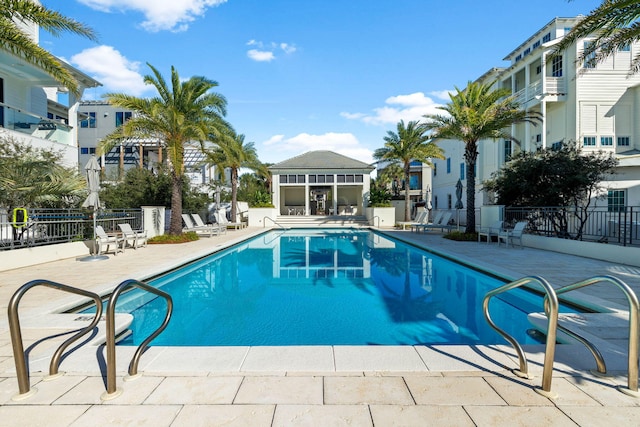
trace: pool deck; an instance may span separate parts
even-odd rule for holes
[[[558,345],[556,353],[552,388],[559,396],[551,401],[534,391],[541,385],[543,346],[525,346],[533,380],[520,379],[509,370],[518,366],[515,352],[508,346],[344,346],[173,348],[151,347],[140,360],[141,379],[123,381],[132,350],[118,347],[117,357],[119,398],[102,402],[100,397],[104,390],[104,347],[83,346],[64,358],[60,368],[66,374],[54,381],[45,381],[51,353],[65,337],[55,336],[67,331],[45,314],[76,305],[77,297],[40,287],[27,293],[19,306],[25,344],[29,349],[29,369],[36,394],[24,400],[12,401],[18,390],[6,315],[0,318],[0,425],[5,426],[93,426],[97,424],[167,426],[284,426],[288,425],[415,426],[430,424],[464,426],[536,425],[573,426],[629,425],[640,419],[640,400],[617,391],[615,385],[626,385],[626,341],[620,324],[596,323],[588,330],[607,347],[601,348],[613,377],[599,378],[588,372],[595,367],[591,354],[579,345]],[[35,279],[47,279],[103,294],[128,278],[143,279],[264,231],[248,228],[182,245],[152,245],[92,263],[68,259],[0,273],[0,307],[5,314],[11,296],[22,284]],[[389,231],[388,233],[511,279],[532,275],[542,276],[555,287],[597,275],[615,275],[640,293],[640,268],[528,248],[521,249],[476,242],[451,242],[437,233],[413,233],[409,231]],[[602,305],[614,311],[624,308],[625,299],[615,287],[598,285],[575,295],[583,302]]]

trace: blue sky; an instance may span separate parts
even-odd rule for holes
[[[200,75],[218,82],[217,92],[225,96],[228,102],[227,119],[246,141],[254,141],[262,162],[278,162],[310,150],[329,149],[370,163],[373,151],[384,144],[383,138],[401,120],[418,120],[423,114],[438,113],[436,107],[448,101],[447,92],[477,78],[491,68],[508,65],[501,59],[554,18],[587,14],[599,4],[599,0],[539,0],[533,3],[508,0],[376,0],[68,0],[64,1],[42,0],[44,5],[91,26],[99,35],[98,44],[69,34],[54,38],[42,31],[40,41],[42,46],[102,83],[103,87],[86,91],[84,99],[100,99],[104,92],[124,92],[138,96],[154,96],[154,90],[142,83],[142,77],[150,72],[145,63],[150,63],[168,78],[174,65],[182,78]]]

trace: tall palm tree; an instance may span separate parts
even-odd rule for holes
[[[555,47],[555,52],[560,53],[582,38],[595,35],[595,39],[591,40],[576,60],[581,63],[587,62],[591,65],[601,62],[617,51],[623,49],[640,40],[640,0],[604,0],[600,6],[595,9],[569,32]],[[634,56],[630,69],[630,74],[640,72],[640,52]]]
[[[221,170],[229,168],[231,172],[232,202],[231,209],[231,218],[234,223],[236,219],[236,213],[237,193],[239,181],[238,173],[241,168],[259,169],[259,163],[254,142],[244,142],[245,136],[241,134],[236,134],[234,130],[229,127],[226,131],[217,135],[212,135],[210,139],[215,144],[213,148],[202,147],[208,160],[218,166]]]
[[[78,83],[65,66],[55,57],[36,43],[17,23],[21,21],[34,23],[56,37],[63,32],[70,32],[87,38],[91,40],[97,40],[96,35],[92,29],[83,24],[29,0],[3,0],[0,9],[0,47],[32,64],[41,68],[75,94],[79,94]]]
[[[511,90],[504,88],[492,89],[493,83],[468,82],[467,86],[463,91],[456,87],[456,94],[450,94],[450,102],[446,105],[438,108],[446,112],[446,115],[425,115],[427,128],[433,131],[432,137],[437,138],[458,140],[463,142],[465,146],[465,153],[467,193],[467,216],[466,233],[475,233],[475,195],[476,165],[478,154],[478,141],[485,139],[504,139],[519,142],[509,131],[512,124],[524,122],[536,124],[540,119],[539,113],[522,110],[511,94]]]
[[[402,119],[397,125],[397,132],[389,131],[384,138],[385,146],[374,151],[374,158],[381,160],[385,160],[397,164],[401,164],[404,172],[405,188],[405,221],[410,221],[410,193],[409,189],[410,175],[410,167],[411,161],[416,160],[432,166],[431,159],[434,158],[444,159],[443,150],[434,143],[430,141],[431,137],[426,134],[428,130],[424,124],[417,121],[409,121],[406,125]]]
[[[148,64],[154,74],[143,77],[145,84],[154,85],[159,95],[153,98],[140,98],[121,93],[109,93],[104,96],[111,104],[134,111],[133,117],[109,135],[101,142],[99,151],[104,154],[127,137],[154,138],[160,141],[167,154],[172,182],[171,214],[169,234],[180,234],[182,230],[182,192],[184,177],[184,144],[190,141],[198,141],[203,144],[212,135],[219,135],[228,125],[222,118],[226,113],[226,100],[222,95],[209,91],[219,84],[198,75],[182,82],[176,69],[171,66],[171,88],[157,69]]]

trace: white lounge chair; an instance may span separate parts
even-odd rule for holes
[[[125,245],[132,246],[135,250],[139,247],[143,247],[147,245],[147,230],[133,230],[129,223],[119,223],[118,226],[122,232],[125,241]]]
[[[245,224],[242,222],[229,222],[224,211],[217,211],[214,215],[217,222],[220,226],[224,226],[227,228],[233,228],[235,229],[240,228],[244,228]]]
[[[484,227],[479,229],[478,234],[478,242],[480,242],[482,236],[485,236],[487,240],[487,243],[490,243],[492,239],[492,235],[497,237],[503,228],[503,221],[496,221],[488,227]]]
[[[192,231],[209,237],[213,236],[214,234],[218,235],[219,228],[216,226],[210,226],[206,225],[203,227],[196,226],[193,221],[191,217],[187,214],[182,214],[182,218],[185,225],[182,232],[188,232]]]
[[[428,220],[428,211],[422,210],[420,210],[416,215],[416,216],[413,221],[401,221],[397,223],[399,227],[403,230],[406,230],[407,227],[411,227],[414,224],[426,223]]]
[[[109,236],[105,231],[102,226],[98,225],[95,228],[96,241],[97,251],[97,255],[101,255],[103,253],[109,252],[112,245],[114,255],[116,255],[120,252],[124,252],[125,246],[125,240],[123,236],[115,235]]]
[[[427,224],[416,225],[416,231],[420,229],[424,232],[431,229],[440,229],[444,232],[445,229],[450,229],[453,227],[448,224],[451,220],[453,214],[450,212],[445,212],[440,218],[439,222],[434,221],[433,223]]]
[[[517,222],[513,229],[503,230],[498,235],[498,244],[500,245],[501,240],[505,242],[507,247],[509,246],[509,241],[511,241],[511,244],[514,245],[514,240],[519,240],[520,246],[523,249],[522,240],[522,236],[526,227],[528,223],[527,221],[521,221]]]
[[[197,228],[202,228],[211,227],[215,229],[217,235],[221,233],[221,232],[225,232],[226,234],[226,227],[218,224],[206,224],[202,219],[198,213],[192,213],[191,216],[195,224],[196,229]]]
[[[427,225],[430,225],[439,224],[443,217],[445,212],[443,211],[438,211],[435,215],[435,216],[432,222],[429,222],[428,218],[428,214],[425,216],[423,221],[421,222],[415,221],[411,226],[411,231],[418,231],[420,227]]]

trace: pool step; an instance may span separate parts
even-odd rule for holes
[[[276,221],[284,227],[298,228],[311,227],[365,227],[370,225],[365,216],[350,215],[346,216],[305,216],[283,215],[277,217]]]

